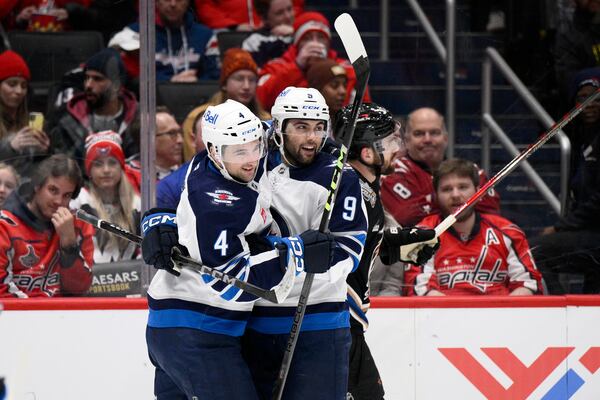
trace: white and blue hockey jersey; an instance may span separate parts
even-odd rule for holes
[[[277,249],[251,255],[245,236],[254,233],[266,234],[272,223],[270,186],[265,171],[266,159],[261,160],[255,180],[247,186],[225,179],[208,158],[206,157],[198,163],[191,163],[177,212],[179,240],[188,250],[191,257],[202,263],[247,282],[266,289],[271,289],[282,283],[283,274]],[[152,327],[185,327],[234,336],[242,335],[256,297],[204,274],[183,268],[178,278],[161,269],[157,272],[148,290],[149,314],[148,325]],[[285,279],[296,276],[295,265],[291,256]]]
[[[358,176],[352,168],[348,167],[344,170],[329,224],[329,231],[336,237],[337,247],[333,265],[328,272],[315,275],[304,319],[301,327],[301,331],[309,331],[349,327],[349,313],[346,301],[347,293],[346,279],[348,274],[356,269],[361,258],[366,237],[367,223],[367,212],[363,199]],[[319,153],[311,165],[299,168],[290,167],[283,163],[279,152],[275,151],[268,155],[268,174],[271,185],[272,205],[271,212],[275,222],[274,227],[282,237],[297,235],[309,229],[318,229],[319,227],[337,159],[330,154]],[[259,332],[270,334],[282,334],[290,332],[305,275],[303,272],[296,278],[292,291],[283,303],[273,304],[259,299],[255,304],[248,327]]]

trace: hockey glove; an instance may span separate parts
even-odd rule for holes
[[[157,208],[153,208],[144,214],[141,225],[141,230],[143,234],[142,247],[142,255],[146,264],[152,265],[158,269],[163,269],[176,276],[180,276],[180,271],[172,257],[173,253],[176,252],[187,256],[189,253],[185,247],[179,244],[177,225],[174,210]]]
[[[421,265],[427,262],[437,250],[439,246],[438,240],[435,236],[435,231],[432,229],[406,228],[401,229],[394,227],[384,230],[383,240],[381,245],[380,256],[382,262],[387,265],[390,265],[400,261]]]
[[[322,273],[327,271],[332,267],[335,252],[336,244],[334,236],[328,233],[324,233],[317,230],[308,230],[299,235],[302,240],[304,247],[304,270],[308,273]]]

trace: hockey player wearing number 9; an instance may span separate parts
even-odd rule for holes
[[[343,173],[328,227],[336,242],[333,264],[327,273],[315,275],[307,307],[283,392],[283,400],[346,400],[350,343],[349,314],[346,302],[346,276],[357,268],[363,249],[367,226],[366,211],[358,178],[352,169],[348,168]],[[337,157],[320,151],[330,130],[328,109],[324,98],[316,89],[287,87],[277,98],[271,112],[273,119],[272,145],[268,157],[268,173],[272,188],[273,217],[281,236],[295,235],[308,229],[318,229],[322,217]],[[274,305],[261,300],[256,301],[243,341],[243,351],[261,399],[271,399],[273,389],[283,358],[305,275],[301,274],[297,278],[291,293],[283,303]]]
[[[385,263],[394,263],[400,260],[400,246],[432,239],[436,233],[431,229],[399,228],[384,230],[384,212],[379,193],[379,179],[381,174],[393,172],[392,162],[396,153],[400,148],[400,137],[394,136],[395,122],[391,113],[386,109],[374,103],[364,103],[359,110],[353,138],[348,155],[348,161],[359,177],[363,197],[368,213],[368,226],[364,252],[357,269],[347,277],[348,302],[351,318],[350,322],[352,341],[350,356],[348,388],[349,398],[356,400],[379,400],[384,398],[384,389],[379,373],[364,337],[364,332],[368,327],[367,312],[370,304],[369,295],[369,276],[375,259],[381,255]],[[345,129],[352,111],[352,106],[347,106],[338,112],[335,126],[333,130],[336,142],[343,144]],[[417,256],[418,262],[425,262],[435,251],[435,246],[423,245]]]
[[[242,358],[240,338],[245,329],[255,297],[221,281],[185,268],[178,270],[171,256],[173,251],[180,251],[208,266],[260,287],[272,289],[283,285],[291,290],[294,279],[304,264],[303,255],[310,256],[314,231],[304,232],[297,237],[279,238],[279,250],[272,247],[265,237],[272,223],[270,186],[265,173],[266,142],[261,122],[246,106],[229,99],[226,103],[207,108],[202,121],[203,140],[209,154],[190,164],[176,215],[171,210],[153,209],[146,213],[142,222],[143,239],[142,251],[145,262],[159,269],[148,290],[149,315],[146,337],[150,358],[155,367],[154,389],[157,400],[192,398],[217,400],[258,399],[247,365]],[[250,249],[246,236],[258,236],[267,244],[259,249]],[[321,269],[311,272],[324,272],[326,265]]]

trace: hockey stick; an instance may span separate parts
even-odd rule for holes
[[[553,125],[550,129],[540,136],[538,140],[530,145],[501,169],[500,171],[489,180],[472,196],[459,208],[453,213],[449,215],[435,227],[436,239],[456,222],[458,217],[468,209],[476,204],[489,190],[493,188],[518,166],[521,162],[529,157],[565,126],[575,118],[583,109],[600,95],[600,88],[588,97],[581,103],[577,105],[566,114],[565,114],[561,120]],[[417,247],[424,243],[416,243],[401,247],[401,253],[405,259],[415,259]]]
[[[345,126],[344,138],[333,174],[329,189],[324,211],[320,222],[319,231],[323,232],[327,229],[335,199],[347,157],[349,148],[354,134],[354,130],[358,113],[367,84],[370,72],[370,65],[365,48],[357,28],[350,14],[344,13],[337,17],[334,23],[335,28],[338,33],[351,62],[356,74],[356,92],[349,123]],[[300,329],[307,305],[311,287],[314,279],[314,274],[306,273],[299,299],[279,373],[273,389],[273,399],[280,400],[283,394],[285,384],[292,360]]]
[[[173,252],[172,257],[177,263],[179,267],[183,266],[213,277],[223,282],[234,286],[246,292],[269,301],[277,304],[282,302],[289,292],[294,280],[284,277],[288,281],[275,289],[267,290],[246,282],[208,266],[202,264],[194,260],[179,253]],[[142,242],[142,237],[141,237],[107,221],[103,220],[80,209],[77,209],[76,214],[77,218],[98,228],[109,232],[140,246]],[[294,277],[295,271],[288,275]]]

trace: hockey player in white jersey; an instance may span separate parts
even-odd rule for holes
[[[230,100],[225,103],[207,108],[202,121],[203,139],[209,154],[197,163],[191,163],[175,218],[174,210],[154,209],[145,214],[142,224],[144,236],[142,251],[145,262],[159,269],[148,290],[149,316],[146,337],[150,358],[156,368],[154,386],[157,400],[184,399],[258,399],[248,368],[241,356],[240,337],[245,329],[255,297],[221,281],[185,268],[179,271],[171,258],[172,251],[180,251],[203,263],[242,280],[267,289],[287,284],[301,270],[304,254],[310,254],[315,241],[319,242],[319,250],[328,242],[333,249],[333,239],[314,231],[304,232],[298,237],[278,238],[281,250],[251,251],[245,239],[247,235],[264,236],[272,224],[270,185],[265,174],[265,136],[260,120],[243,104]],[[296,252],[286,251],[294,243]],[[326,265],[312,272],[326,271]],[[304,253],[296,251],[299,244]]]
[[[357,175],[350,167],[344,170],[328,227],[337,243],[333,264],[327,273],[315,276],[307,308],[283,393],[283,399],[341,400],[346,398],[350,339],[348,307],[346,301],[346,276],[357,267],[363,250],[367,225],[366,212]],[[268,173],[272,188],[272,214],[281,236],[295,235],[309,229],[318,229],[331,182],[336,159],[331,155],[320,151],[327,137],[330,126],[328,108],[323,97],[316,89],[288,87],[277,98],[271,112],[273,119],[273,141],[275,145],[268,155]],[[291,293],[283,304],[274,305],[260,300],[256,302],[243,341],[243,350],[261,399],[270,399],[281,363],[292,324],[305,274],[297,276]]]

